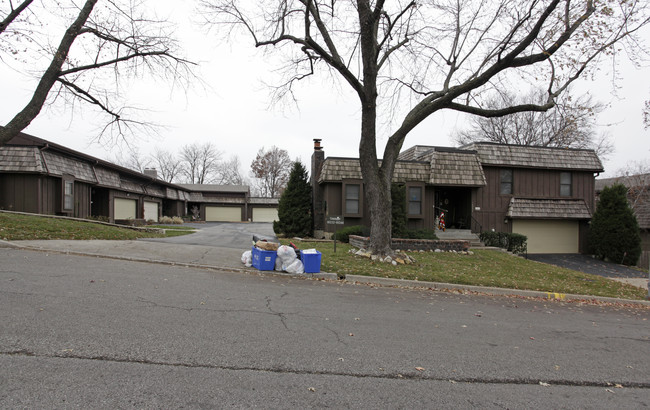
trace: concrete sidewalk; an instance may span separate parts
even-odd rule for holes
[[[238,249],[212,246],[190,245],[139,240],[122,241],[100,240],[39,240],[6,242],[0,240],[0,247],[14,247],[39,251],[108,258],[141,262],[155,263],[233,271],[250,272],[260,272],[253,268],[246,268],[241,262],[241,255],[247,249]],[[547,299],[570,300],[596,300],[612,303],[636,303],[650,306],[650,301],[643,301],[608,298],[592,296],[526,291],[511,289],[458,285],[446,283],[415,281],[348,275],[346,281],[383,286],[425,288],[439,290],[453,290],[474,292],[491,295],[512,295],[526,297],[538,297]],[[307,274],[303,276],[311,278],[338,280],[338,274],[322,272],[317,274]],[[636,279],[634,285],[647,288],[648,279]],[[263,273],[288,275],[280,272],[266,271]],[[620,279],[625,282],[631,279]]]

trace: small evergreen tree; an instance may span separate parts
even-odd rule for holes
[[[641,242],[639,226],[635,216],[627,200],[627,189],[621,183],[603,189],[600,195],[598,204],[592,219],[589,239],[593,254],[600,259],[607,259],[613,262],[629,265],[635,265],[641,253]]]
[[[301,162],[296,161],[293,165],[285,191],[282,194],[279,201],[278,212],[279,221],[274,221],[274,231],[278,234],[283,234],[286,236],[311,236],[312,232],[311,200],[312,192],[308,179],[307,171]]]
[[[406,190],[405,185],[401,184],[393,183],[391,187],[392,213],[392,238],[403,238],[407,231],[406,195]]]

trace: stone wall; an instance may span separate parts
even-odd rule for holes
[[[442,251],[455,251],[459,252],[464,251],[468,251],[470,246],[470,242],[465,240],[438,240],[416,239],[401,239],[393,238],[391,244],[392,250],[434,251],[438,249]],[[362,249],[367,249],[369,242],[369,238],[353,235],[349,235],[349,241],[352,246]]]

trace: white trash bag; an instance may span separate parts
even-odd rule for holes
[[[294,274],[303,274],[304,272],[304,266],[301,260],[295,259],[290,265],[286,265],[285,264],[284,269],[287,273]]]
[[[282,262],[282,260],[278,257],[277,256],[275,262],[275,266],[274,270],[279,272],[283,271]]]
[[[252,265],[252,251],[250,250],[246,250],[242,255],[241,260],[243,264],[245,264],[246,267],[251,267]]]
[[[277,258],[279,258],[282,262],[283,266],[287,266],[291,264],[297,257],[295,252],[294,249],[286,245],[282,245],[278,248],[277,253]]]

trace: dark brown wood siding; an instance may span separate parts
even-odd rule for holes
[[[500,168],[484,167],[484,172],[486,179],[486,186],[478,188],[473,192],[472,207],[473,217],[480,226],[482,231],[489,231],[494,230],[498,232],[511,232],[510,224],[505,224],[504,220],[510,200],[513,195],[500,195],[500,178],[499,174]],[[518,179],[516,173],[513,173],[513,192],[515,189],[514,185]],[[472,230],[478,230],[477,226],[473,226]]]
[[[74,186],[74,205],[73,216],[79,218],[88,218],[91,214],[91,186],[87,184],[75,181]]]
[[[503,232],[512,232],[511,224],[505,222],[508,208],[511,197],[532,198],[561,198],[560,193],[560,180],[561,170],[513,169],[513,191],[511,195],[500,195],[500,179],[499,171],[507,167],[484,167],[487,185],[476,190],[472,202],[473,215],[484,231],[493,230]],[[594,201],[595,185],[593,173],[589,172],[573,171],[571,196],[563,198],[583,199],[593,214],[594,208]]]
[[[19,174],[0,174],[0,208],[8,210],[23,212],[49,214],[56,214],[60,209],[60,179],[37,175]]]

